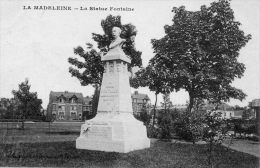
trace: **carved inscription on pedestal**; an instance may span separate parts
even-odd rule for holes
[[[116,88],[112,82],[108,82],[108,84],[107,82],[104,88],[103,86],[100,96],[100,103],[103,103],[104,107],[103,105],[104,108],[105,105],[106,111],[110,111],[117,110],[115,109],[118,103],[117,102],[119,94],[117,86]]]
[[[111,139],[112,135],[111,137],[111,132],[112,132],[110,127],[97,127],[93,126],[95,127],[91,127],[87,133],[87,135],[86,133],[87,137],[92,138],[94,138],[98,140],[99,139]]]

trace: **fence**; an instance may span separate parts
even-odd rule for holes
[[[74,141],[80,134],[80,128],[83,123],[84,122],[54,122],[30,121],[26,121],[10,119],[6,119],[4,120],[0,120],[0,135],[1,137],[0,144],[11,144],[19,142],[20,143],[25,143],[46,142],[69,141]],[[24,121],[24,128],[22,128],[22,124]]]

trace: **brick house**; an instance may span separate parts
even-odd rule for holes
[[[66,92],[55,92],[51,91],[49,97],[49,103],[47,109],[47,116],[51,117],[55,120],[81,120],[82,118],[82,114],[83,104],[84,102],[82,93],[77,93],[65,91]]]
[[[146,108],[148,111],[149,113],[150,109],[149,111],[150,105],[150,99],[147,94],[142,94],[137,92],[139,91],[135,91],[131,96],[132,100],[132,104],[133,112],[135,115],[140,115],[140,114],[142,110],[142,108]]]

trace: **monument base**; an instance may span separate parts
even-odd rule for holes
[[[114,152],[126,153],[135,150],[137,150],[151,147],[150,146],[150,139],[147,138],[146,128],[143,123],[135,119],[131,113],[106,114],[102,114],[98,113],[96,117],[90,121],[86,121],[86,123],[81,126],[81,132],[80,136],[76,140],[76,149],[84,149],[101,151]]]

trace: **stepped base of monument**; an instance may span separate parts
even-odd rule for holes
[[[143,123],[137,120],[132,116],[127,114],[113,117],[103,117],[99,115],[95,117],[97,119],[92,119],[81,126],[81,135],[76,140],[76,149],[84,149],[100,151],[113,152],[125,153],[136,150],[144,149],[150,147],[150,140],[147,136],[146,128]]]
[[[76,141],[76,148],[79,149],[83,149],[99,151],[112,152],[127,153],[131,151],[143,149],[151,147],[150,146],[150,141],[149,139],[145,139],[141,140],[137,139],[131,140],[119,141],[113,140],[115,141],[109,140],[111,141],[103,140],[90,140],[86,138],[79,137]]]

